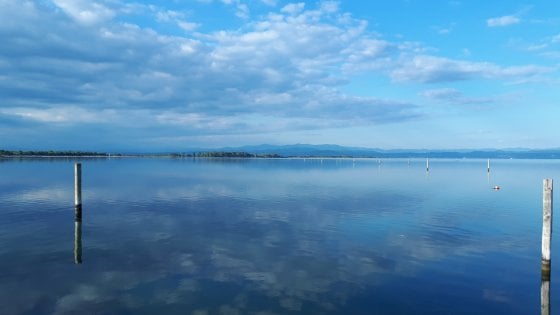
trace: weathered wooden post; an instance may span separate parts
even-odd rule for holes
[[[551,243],[552,225],[552,207],[553,185],[553,179],[544,179],[543,182],[543,218],[542,241],[542,276],[543,280],[550,280]]]
[[[75,163],[75,207],[81,207],[82,205],[82,189],[81,180],[82,176],[81,167],[81,163]]]
[[[75,225],[74,260],[76,264],[82,264],[82,184],[81,186],[82,180],[81,163],[75,163],[75,177],[74,175],[75,183],[75,192],[74,196],[75,202]]]

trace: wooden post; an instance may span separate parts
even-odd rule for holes
[[[82,192],[81,177],[82,179],[81,173],[82,175],[81,168],[81,163],[75,163],[75,206],[76,208],[80,207],[81,209],[82,201]]]
[[[550,278],[551,243],[552,225],[552,207],[553,185],[553,179],[544,179],[543,182],[543,219],[542,242],[542,276],[543,280],[549,280]]]
[[[427,157],[426,162],[426,172],[429,172],[429,160]]]
[[[487,172],[490,173],[490,161],[488,158],[487,165]]]

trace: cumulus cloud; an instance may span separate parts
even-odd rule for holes
[[[303,3],[288,4],[280,8],[268,7],[272,11],[239,28],[200,32],[200,24],[187,12],[154,6],[122,4],[116,2],[56,0],[56,7],[39,2],[25,0],[5,3],[0,13],[0,31],[4,34],[0,52],[0,94],[4,102],[1,118],[17,126],[19,121],[68,126],[74,121],[95,126],[105,121],[130,127],[128,116],[137,121],[127,132],[130,137],[149,134],[149,130],[161,130],[155,137],[182,137],[200,134],[204,129],[209,134],[239,134],[374,124],[408,120],[420,116],[415,105],[409,101],[388,100],[377,97],[358,97],[340,92],[356,73],[373,73],[389,77],[395,82],[435,83],[484,78],[506,80],[537,77],[549,70],[531,65],[503,67],[492,63],[463,61],[433,56],[422,44],[390,41],[368,30],[368,23],[341,11],[337,2],[325,1],[309,8]],[[150,19],[157,25],[175,25],[172,32],[134,24],[129,16]],[[227,0],[220,3],[236,8],[246,19],[251,9],[241,0]],[[69,113],[74,113],[74,120],[69,118]]]
[[[109,8],[99,3],[94,1],[82,0],[53,0],[53,2],[67,14],[79,23],[88,25],[100,23],[110,19],[115,16],[115,12]]]
[[[455,89],[451,88],[444,88],[440,89],[433,89],[424,91],[420,93],[423,96],[430,99],[436,99],[440,100],[441,99],[445,100],[450,99],[454,99],[463,96],[461,92]]]
[[[504,16],[492,18],[487,19],[487,26],[490,27],[502,27],[517,24],[521,21],[518,17],[511,15],[506,15],[508,16]]]
[[[261,2],[267,5],[271,6],[275,6],[277,4],[277,0],[261,0]]]
[[[478,78],[512,80],[525,79],[541,75],[550,71],[549,68],[534,65],[514,66],[504,67],[488,62],[476,62],[457,60],[426,55],[419,55],[406,60],[398,67],[391,71],[392,80],[404,82],[408,81],[428,83],[461,81]]]
[[[453,104],[459,104],[463,105],[468,104],[480,104],[489,103],[493,101],[492,99],[488,98],[481,98],[469,97],[465,96],[463,92],[453,88],[441,88],[437,89],[433,89],[422,91],[419,95],[430,100],[446,103]]]
[[[306,4],[301,2],[299,3],[292,3],[288,4],[281,9],[281,12],[292,14],[296,14],[300,12],[304,9],[305,5]]]

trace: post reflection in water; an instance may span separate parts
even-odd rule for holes
[[[545,280],[543,279],[541,283],[541,315],[550,315],[550,282],[549,280]]]
[[[550,262],[545,263],[543,262],[541,274],[541,315],[550,315]]]
[[[75,231],[74,237],[75,235],[74,244],[74,260],[75,264],[81,264],[82,262],[82,207],[80,206],[76,206],[75,211]]]

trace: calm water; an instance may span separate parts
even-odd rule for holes
[[[427,175],[424,160],[309,160],[212,160],[137,159],[83,160],[83,221],[80,226],[74,220],[73,193],[73,162],[69,160],[0,160],[0,314],[16,314],[356,314],[540,314],[540,250],[542,219],[542,180],[548,177],[560,179],[560,161],[494,160],[490,177],[486,171],[486,160],[432,160]],[[560,309],[560,281],[555,262],[560,263],[557,233],[552,248],[551,309]],[[498,192],[490,189],[495,185],[503,187]]]

